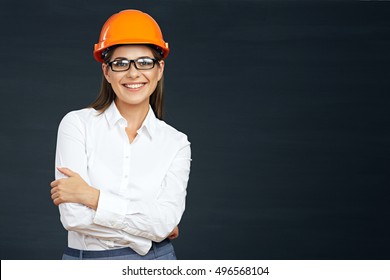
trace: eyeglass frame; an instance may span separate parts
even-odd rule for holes
[[[109,65],[111,69],[113,72],[123,72],[128,71],[131,67],[131,65],[133,62],[135,69],[143,71],[144,70],[150,70],[154,68],[157,62],[159,62],[160,61],[156,58],[144,57],[140,57],[138,58],[133,60],[124,58],[117,58],[112,61],[107,63],[108,67]],[[137,66],[136,61],[142,59],[149,59],[153,61],[153,64],[151,68],[143,69],[139,69]],[[117,61],[125,61],[129,62],[129,65],[127,69],[118,71],[119,70],[113,70],[112,64]]]

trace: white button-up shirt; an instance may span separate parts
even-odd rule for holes
[[[63,203],[59,205],[61,222],[68,231],[68,246],[79,250],[102,250],[129,247],[141,255],[145,255],[151,247],[151,241],[159,242],[166,238],[179,222],[185,209],[186,189],[190,171],[191,151],[187,136],[156,118],[151,107],[133,142],[130,144],[125,129],[128,123],[121,115],[113,102],[102,115],[92,108],[69,112],[59,124],[56,154],[56,166],[68,168],[78,173],[90,185],[100,190],[98,206],[96,211],[83,205],[75,203]],[[56,170],[56,179],[66,177]]]

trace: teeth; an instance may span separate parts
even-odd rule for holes
[[[135,89],[142,87],[144,84],[142,83],[138,84],[125,84],[124,86],[128,88]]]

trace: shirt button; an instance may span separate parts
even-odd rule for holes
[[[126,178],[128,178],[128,175],[123,176]]]

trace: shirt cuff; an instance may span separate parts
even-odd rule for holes
[[[108,227],[112,228],[121,229],[123,228],[123,223],[127,210],[128,204],[127,200],[117,195],[108,192],[100,191],[100,193],[98,205],[94,219],[94,223],[99,225]]]

